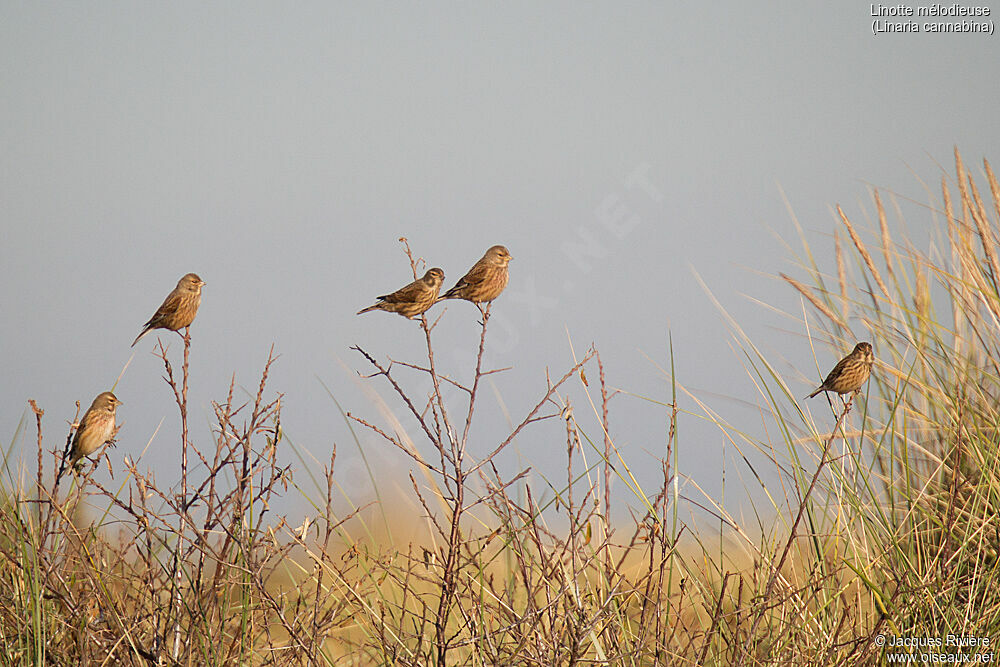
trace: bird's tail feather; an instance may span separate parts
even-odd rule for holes
[[[144,335],[145,335],[151,330],[149,327],[145,327],[140,333],[133,342],[131,346],[129,347],[134,347]]]

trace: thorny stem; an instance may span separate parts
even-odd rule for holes
[[[182,374],[182,386],[180,408],[182,431],[182,459],[181,463],[182,481],[182,493],[186,507],[188,489],[187,485],[188,455],[188,437],[187,404],[188,390],[190,345],[191,341],[190,332],[190,326],[185,328]]]
[[[44,414],[44,410],[38,407],[37,403],[33,399],[29,399],[29,404],[36,418],[37,442],[37,487],[39,500],[41,500],[43,487],[43,453],[42,418]],[[52,509],[50,504],[49,511],[45,513],[45,520],[42,519],[43,514],[42,503],[38,504],[38,514],[40,529],[40,542],[44,542],[46,538],[49,518],[52,514]],[[68,455],[68,448],[64,454],[62,463],[56,479],[53,494],[53,499],[58,486],[58,478],[61,474],[65,466],[65,462]]]
[[[454,470],[455,488],[452,500],[451,520],[443,573],[442,589],[437,612],[435,625],[439,667],[445,667],[448,644],[446,633],[449,610],[454,596],[458,565],[459,550],[461,546],[460,527],[464,504],[464,490],[467,471],[463,468],[464,456],[480,380],[482,376],[482,363],[491,302],[486,308],[483,314],[480,342],[473,382],[470,392],[469,407],[461,440],[456,442],[441,401],[440,389],[435,376],[435,392],[441,405],[450,444]],[[429,330],[427,335],[429,353],[431,348]],[[438,445],[442,450],[443,457],[444,442],[439,441]]]
[[[181,391],[179,397],[171,375],[169,365],[166,361],[166,353],[161,344],[161,352],[167,367],[168,376],[177,401],[181,417],[182,456],[181,463],[181,477],[182,497],[180,505],[178,537],[173,558],[173,582],[172,613],[174,617],[174,635],[172,649],[172,658],[176,661],[179,655],[181,638],[181,626],[180,617],[182,574],[180,566],[180,554],[182,549],[188,505],[188,485],[187,481],[188,459],[188,437],[187,406],[189,371],[189,361],[191,338],[189,325],[183,336],[184,344]]]
[[[492,305],[490,301],[484,310],[481,309],[483,314],[480,342],[477,357],[476,366],[467,415],[464,429],[457,454],[459,458],[464,452],[466,447],[468,434],[470,429],[475,405],[475,399],[482,374],[482,362],[484,354],[486,331]]]
[[[63,474],[66,470],[67,462],[69,461],[72,445],[72,441],[75,433],[74,426],[79,423],[80,415],[80,402],[76,401],[76,412],[72,423],[68,432],[61,460],[57,471],[51,497],[54,501],[57,497],[59,484]],[[36,414],[39,418],[38,425],[40,430],[41,424],[37,409]],[[28,401],[32,403],[33,411],[35,408],[33,401]],[[44,409],[40,412],[44,415]],[[41,446],[41,438],[38,445]],[[41,435],[39,430],[39,438]]]
[[[40,409],[34,400],[30,399],[28,402],[36,418],[37,440],[37,448],[38,452],[37,459],[37,487],[40,491],[43,487],[43,455],[42,418],[44,414],[44,410]]]

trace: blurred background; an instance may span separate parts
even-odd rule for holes
[[[977,175],[983,157],[1000,160],[996,38],[980,34],[872,34],[870,4],[481,3],[177,3],[162,4],[4,3],[0,8],[0,201],[1,205],[0,438],[29,475],[35,452],[29,397],[45,409],[46,446],[61,447],[76,407],[117,382],[122,430],[112,463],[128,455],[166,481],[179,475],[179,418],[150,334],[131,351],[130,342],[183,273],[196,271],[207,283],[193,333],[191,391],[192,440],[210,446],[214,400],[224,400],[231,379],[252,395],[271,345],[280,356],[269,377],[269,391],[284,393],[282,427],[305,473],[338,445],[337,481],[358,504],[374,493],[355,435],[382,484],[396,484],[413,466],[382,442],[348,426],[337,406],[385,426],[374,391],[402,418],[384,383],[360,379],[370,370],[350,347],[358,344],[380,359],[420,361],[425,342],[417,324],[386,313],[353,314],[413,279],[398,238],[407,237],[415,254],[444,269],[450,287],[491,244],[504,243],[513,255],[510,286],[493,308],[487,347],[488,366],[512,368],[488,378],[470,443],[473,457],[492,450],[544,394],[547,369],[558,378],[592,342],[601,350],[609,385],[629,392],[612,399],[611,434],[642,485],[656,487],[664,452],[673,367],[677,383],[748,434],[763,434],[767,420],[728,321],[707,291],[773,361],[793,390],[804,397],[847,349],[809,347],[799,297],[777,274],[798,275],[799,223],[819,265],[831,272],[835,203],[864,231],[873,229],[871,187],[879,187],[895,227],[904,212],[909,236],[933,248],[938,231],[927,208],[957,145]],[[720,490],[725,469],[746,473],[740,458],[692,397],[681,394],[677,457],[687,494]],[[564,478],[566,437],[555,419],[524,432],[501,460],[507,475],[531,465],[534,479]],[[479,333],[475,306],[451,301],[434,333],[441,371],[470,380]],[[568,394],[583,425],[600,437],[577,382]],[[178,370],[182,346],[177,334],[159,332]],[[416,373],[402,374],[418,395],[427,388]],[[861,322],[852,322],[857,340],[867,339]]]

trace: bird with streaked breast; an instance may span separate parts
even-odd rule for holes
[[[512,257],[506,247],[502,245],[495,245],[488,249],[482,258],[476,262],[464,276],[454,286],[439,297],[438,301],[449,299],[464,299],[476,304],[491,302],[501,294],[507,285],[509,278],[508,265]]]
[[[357,312],[357,316],[375,309],[398,314],[409,319],[422,314],[432,306],[436,301],[445,276],[442,269],[435,267],[428,270],[424,276],[391,293],[377,297],[378,302]]]
[[[133,348],[143,336],[155,329],[167,329],[175,332],[191,325],[197,314],[200,304],[202,286],[206,284],[197,274],[188,273],[179,280],[176,286],[166,298],[150,319],[145,324],[140,333],[132,343]]]
[[[75,433],[70,450],[68,465],[74,468],[81,459],[95,452],[103,445],[113,439],[116,433],[116,407],[124,404],[111,391],[105,391],[98,395],[80,420]],[[68,462],[64,462],[64,468]]]
[[[853,392],[857,392],[870,376],[874,361],[873,348],[869,342],[858,342],[852,352],[839,361],[819,387],[806,398],[811,398],[822,392],[832,391],[840,395]]]

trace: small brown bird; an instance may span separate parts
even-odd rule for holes
[[[485,302],[491,302],[499,296],[508,283],[508,264],[512,258],[505,246],[501,245],[495,245],[488,250],[457,283],[454,287],[445,292],[438,300],[453,299],[462,299],[470,301],[478,305]]]
[[[393,293],[376,297],[379,302],[358,312],[358,315],[374,310],[382,310],[387,312],[396,313],[409,319],[420,315],[430,308],[436,301],[444,279],[444,273],[442,269],[436,267],[428,270],[423,277],[414,281]]]
[[[103,445],[113,439],[116,433],[116,407],[123,404],[112,392],[107,391],[98,395],[80,420],[71,446],[69,463],[74,468],[80,459],[93,453]]]
[[[188,273],[179,280],[175,288],[166,298],[154,314],[145,324],[142,330],[133,343],[132,348],[147,333],[154,329],[165,329],[177,331],[190,325],[196,317],[201,297],[201,287],[206,284],[195,273]]]
[[[851,353],[839,361],[820,386],[806,398],[811,398],[822,392],[833,391],[840,395],[859,391],[861,387],[869,378],[874,361],[873,350],[871,344],[867,342],[859,342]]]

